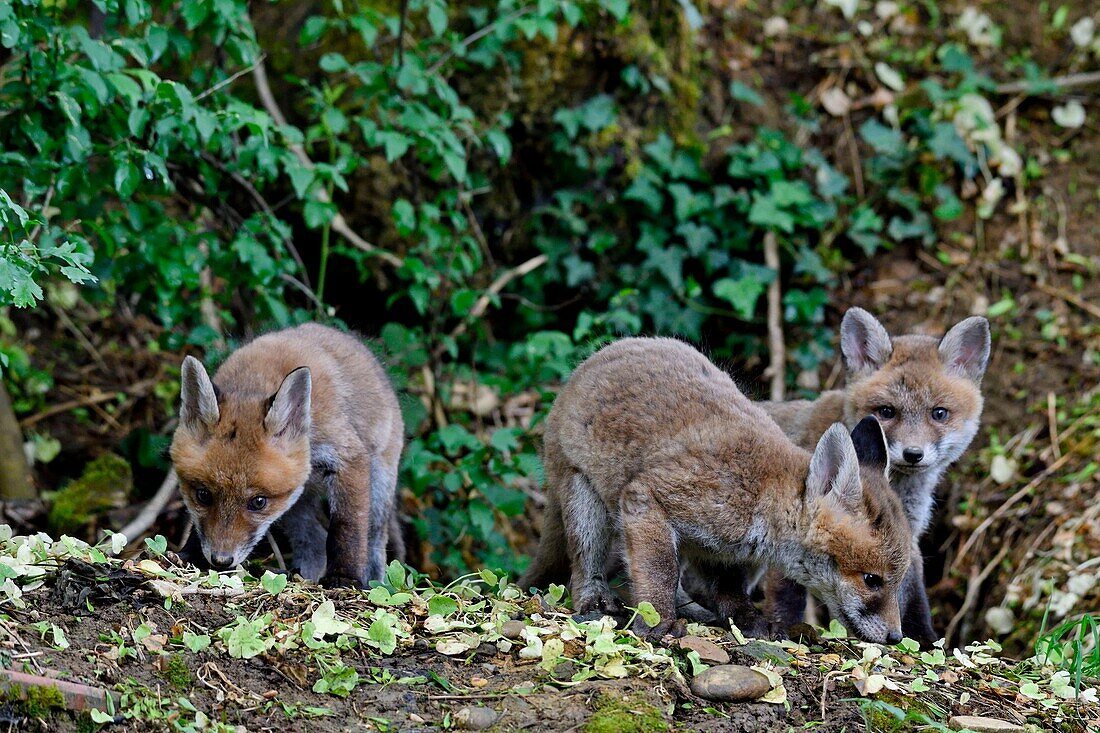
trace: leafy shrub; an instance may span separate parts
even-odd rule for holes
[[[763,97],[740,80],[718,86],[725,117],[707,120],[698,110],[705,76],[719,78],[695,47],[702,18],[673,0],[633,8],[623,0],[507,0],[249,4],[241,0],[95,0],[89,18],[75,3],[22,0],[0,6],[0,299],[24,307],[42,299],[41,281],[57,275],[85,285],[84,296],[108,308],[121,303],[166,325],[163,348],[216,348],[222,333],[334,317],[381,337],[413,431],[402,472],[415,525],[430,554],[425,561],[452,575],[484,562],[515,571],[525,537],[514,530],[538,481],[537,426],[554,388],[594,343],[617,334],[665,333],[704,343],[718,357],[752,369],[763,349],[761,294],[779,276],[791,358],[798,369],[812,369],[832,354],[824,325],[827,291],[851,264],[904,240],[932,241],[934,221],[956,218],[962,207],[950,184],[979,175],[974,162],[991,144],[959,136],[957,118],[986,85],[964,56],[944,46],[949,77],[901,110],[897,126],[870,118],[858,130],[869,156],[864,197],[823,151],[799,141],[820,126],[807,102],[794,94],[788,116],[800,135],[736,122],[752,116]],[[16,410],[31,410],[44,375],[19,362],[5,376],[22,386]],[[774,232],[781,247],[781,272],[763,266],[762,241]]]

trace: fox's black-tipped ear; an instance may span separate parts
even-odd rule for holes
[[[986,370],[991,348],[991,340],[989,323],[984,317],[973,316],[953,326],[941,340],[938,349],[941,361],[949,371],[968,378],[975,382],[980,382]]]
[[[265,429],[271,437],[293,439],[308,437],[311,427],[311,374],[308,367],[301,367],[289,373],[284,379],[279,389],[272,398],[264,422]]]
[[[888,467],[889,462],[886,437],[881,425],[874,417],[869,416],[862,419],[852,431],[851,436],[859,464],[885,471]]]
[[[181,425],[191,430],[208,430],[214,427],[220,419],[220,412],[218,404],[217,391],[203,365],[194,357],[186,356],[181,367],[181,396],[180,419]]]
[[[858,307],[852,307],[846,311],[841,326],[841,350],[848,372],[855,375],[871,373],[881,368],[888,360],[892,352],[892,345],[890,337],[885,328],[867,311]]]
[[[862,488],[859,478],[858,461],[852,440],[843,424],[835,422],[820,438],[811,459],[806,485],[806,501],[832,497],[842,508],[855,512],[862,504]]]

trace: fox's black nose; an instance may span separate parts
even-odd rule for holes
[[[902,634],[900,630],[891,630],[887,632],[886,639],[886,643],[890,645],[895,645],[901,642],[902,638]]]
[[[232,555],[224,555],[212,554],[209,558],[212,567],[217,570],[227,570],[234,566],[234,559]]]
[[[920,448],[907,447],[903,449],[903,457],[905,461],[911,464],[917,464],[922,460],[924,453]]]

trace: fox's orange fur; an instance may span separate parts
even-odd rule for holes
[[[352,336],[314,323],[263,335],[232,353],[211,380],[200,362],[188,356],[183,365],[180,422],[171,446],[171,456],[205,556],[212,566],[225,568],[242,562],[276,520],[291,542],[296,569],[305,577],[331,584],[362,584],[381,577],[386,560],[386,541],[402,552],[395,512],[396,479],[403,440],[403,423],[395,394],[383,369],[368,348]],[[321,508],[328,501],[329,515],[327,530]]]
[[[887,488],[885,443],[880,428],[870,420],[851,435],[840,425],[828,430],[812,455],[792,443],[761,409],[745,398],[727,375],[689,345],[670,339],[625,339],[605,347],[579,366],[559,395],[545,423],[544,458],[548,506],[538,555],[522,584],[541,585],[568,564],[574,607],[579,612],[614,610],[618,604],[604,574],[615,531],[621,528],[634,602],[651,601],[663,620],[651,630],[639,618],[638,631],[657,637],[674,628],[680,556],[690,560],[712,584],[719,611],[751,633],[761,633],[760,619],[746,593],[747,582],[764,566],[774,564],[821,593],[858,634],[874,642],[901,639],[896,591],[909,563],[909,531],[896,496]],[[861,467],[853,436],[870,451],[871,463]]]

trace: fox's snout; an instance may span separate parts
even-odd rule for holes
[[[219,570],[227,570],[233,567],[237,564],[234,554],[223,554],[207,553],[207,560],[214,569]]]

